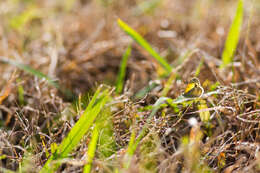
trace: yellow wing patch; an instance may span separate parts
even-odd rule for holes
[[[196,88],[196,84],[194,83],[189,83],[185,89],[185,93],[187,93],[193,89],[194,89],[195,86]]]
[[[192,98],[193,97],[200,97],[204,92],[203,88],[201,87],[200,82],[197,78],[192,78],[185,89],[185,90],[183,94],[184,97]]]

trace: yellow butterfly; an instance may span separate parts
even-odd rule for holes
[[[195,77],[191,79],[188,84],[183,94],[184,97],[190,98],[197,97],[201,97],[203,95],[204,91],[203,87],[202,87],[198,78]]]

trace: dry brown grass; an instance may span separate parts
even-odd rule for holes
[[[240,42],[235,55],[233,68],[227,67],[224,71],[218,68],[221,62],[221,56],[230,22],[235,11],[236,0],[228,1],[222,0],[216,1],[202,0],[198,1],[182,0],[164,0],[155,8],[148,11],[138,11],[137,5],[143,0],[111,0],[109,5],[104,5],[102,0],[86,0],[76,1],[69,12],[64,9],[64,3],[59,1],[43,0],[45,1],[0,1],[0,57],[7,57],[30,66],[56,79],[64,87],[69,89],[76,95],[85,94],[84,103],[85,105],[98,84],[103,83],[114,86],[122,55],[132,40],[122,32],[116,23],[117,17],[121,18],[134,28],[170,62],[178,72],[178,77],[173,81],[167,97],[176,98],[182,93],[188,80],[194,75],[201,61],[203,62],[198,76],[206,92],[216,91],[216,94],[209,95],[205,94],[203,98],[207,103],[211,116],[210,123],[201,122],[196,103],[188,104],[178,104],[178,111],[165,104],[156,114],[149,125],[149,130],[141,142],[133,159],[129,172],[200,172],[204,171],[221,172],[255,172],[260,171],[260,53],[260,3],[256,1],[245,1],[245,13]],[[0,172],[8,169],[16,171],[20,165],[25,172],[37,172],[44,164],[52,143],[60,143],[79,117],[82,111],[76,109],[75,100],[68,99],[55,88],[49,86],[47,82],[4,63],[0,63]],[[113,95],[114,101],[110,109],[111,117],[113,124],[113,134],[116,144],[111,155],[106,159],[99,157],[103,154],[98,151],[93,170],[101,172],[113,172],[116,168],[123,169],[123,159],[133,128],[138,132],[144,125],[151,110],[149,106],[153,105],[159,98],[167,80],[159,76],[159,66],[139,45],[133,43],[132,54],[128,61],[125,90],[122,95]],[[86,139],[70,157],[74,159],[65,160],[59,171],[76,172],[81,172],[90,135],[87,135]],[[16,16],[20,16],[22,12],[26,11],[31,5],[38,13],[17,29],[10,27],[10,21]],[[133,97],[139,90],[148,85],[150,81],[159,79],[158,86],[141,99],[137,100]],[[199,123],[191,127],[188,120],[193,116]],[[191,51],[195,51],[184,60],[183,57]],[[220,83],[219,87],[212,88],[216,82]],[[24,92],[20,98],[21,88]]]

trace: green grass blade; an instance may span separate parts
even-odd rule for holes
[[[134,145],[135,140],[136,136],[135,128],[134,130],[133,128],[130,139],[128,146],[127,153],[129,155],[133,155],[135,150]]]
[[[41,9],[36,7],[36,6],[31,6],[29,7],[22,13],[12,18],[9,23],[12,28],[18,30],[22,30],[24,28],[25,24],[29,22],[30,21],[35,18],[40,17],[40,10],[38,9]]]
[[[52,164],[51,162],[56,160],[56,161],[63,158],[66,158],[71,151],[78,145],[80,141],[89,129],[93,124],[97,116],[101,111],[108,100],[109,98],[109,90],[107,89],[102,92],[101,93],[101,88],[102,87],[98,88],[89,104],[88,105],[83,114],[74,126],[70,131],[66,138],[65,138],[57,149],[55,153],[52,154],[52,155],[45,164],[41,171],[42,172],[53,172],[59,167],[59,163],[56,163],[58,162]]]
[[[17,62],[7,58],[3,58],[1,57],[0,61],[1,61],[8,64],[15,66],[20,69],[29,73],[41,79],[43,79],[47,81],[49,85],[51,85],[57,88],[57,89],[61,89],[60,88],[59,84],[52,79],[48,76],[39,71],[36,70],[27,65],[23,64]]]
[[[98,114],[99,113],[106,102],[107,100],[106,96],[102,96],[102,100],[89,111],[82,115],[83,117],[79,119],[79,120],[75,125],[73,129],[72,128],[70,132],[68,135],[61,144],[60,149],[61,147],[60,153],[59,153],[62,158],[67,156],[72,149],[78,144],[80,140],[88,130],[90,128]]]
[[[50,77],[39,71],[35,69],[34,69],[28,65],[22,64],[8,58],[2,57],[0,58],[0,62],[6,63],[7,64],[12,65],[28,73],[41,79],[42,79],[46,80],[48,84],[56,88],[62,92],[66,97],[67,99],[71,99],[75,97],[71,91],[67,89],[62,87],[55,81]]]
[[[118,24],[122,30],[123,30],[130,36],[140,45],[153,57],[158,61],[161,66],[165,69],[168,74],[171,72],[172,68],[170,64],[168,64],[168,62],[155,51],[152,47],[142,36],[120,19],[117,20]]]
[[[243,0],[239,0],[237,7],[236,14],[231,25],[226,41],[224,50],[222,54],[222,63],[220,67],[222,68],[226,67],[229,63],[233,62],[233,56],[235,52],[239,40],[240,34],[240,32],[243,20]]]
[[[131,133],[130,140],[128,144],[128,146],[124,160],[124,165],[122,166],[126,169],[128,169],[130,165],[132,157],[133,156],[136,149],[134,146],[136,135],[135,129],[133,128]]]
[[[165,97],[160,97],[153,106],[152,112],[150,114],[147,120],[146,119],[146,124],[145,124],[137,138],[135,140],[135,132],[133,129],[131,136],[128,146],[127,152],[125,156],[125,160],[124,168],[128,169],[130,165],[132,157],[134,154],[139,144],[143,138],[146,134],[148,126],[150,123],[152,119],[152,118],[160,108],[161,104],[163,104],[169,98]]]
[[[145,13],[150,13],[154,11],[162,1],[160,0],[148,0],[140,2],[134,10],[134,14],[137,16],[141,15]]]
[[[201,69],[204,63],[204,59],[201,59],[199,64],[196,69],[195,74],[195,75],[193,76],[198,77],[201,71]]]
[[[87,158],[87,162],[85,166],[84,167],[84,173],[90,173],[91,171],[92,165],[96,150],[97,146],[98,139],[99,137],[100,127],[97,125],[96,125],[93,131],[91,140],[88,146]]]
[[[164,87],[161,93],[161,96],[166,97],[171,88],[171,86],[172,86],[174,81],[175,81],[177,75],[175,74],[177,73],[171,73],[171,74]]]
[[[145,135],[146,133],[147,127],[148,129],[148,124],[151,122],[152,118],[160,108],[160,105],[164,103],[168,98],[166,97],[160,97],[155,103],[153,106],[152,112],[150,114],[148,118],[146,123],[142,129],[139,135],[133,145],[132,144],[133,149],[129,150],[135,151],[141,140]],[[132,153],[134,153],[133,151]]]
[[[143,88],[135,94],[134,98],[137,99],[141,99],[142,98],[153,89],[159,85],[159,84],[153,81],[154,82],[149,83],[148,86],[147,86]]]
[[[19,104],[23,106],[24,104],[25,106],[24,95],[24,90],[22,85],[19,85],[18,88],[18,98]]]
[[[127,62],[129,57],[131,53],[131,46],[129,45],[124,54],[120,65],[120,69],[117,77],[116,90],[117,93],[121,93],[123,89],[124,81],[126,73]]]

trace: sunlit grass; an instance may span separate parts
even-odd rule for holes
[[[54,172],[59,166],[60,165],[58,161],[61,159],[66,158],[71,151],[80,143],[80,141],[89,129],[93,124],[96,118],[103,108],[104,106],[107,102],[109,98],[109,91],[110,90],[106,89],[102,92],[103,87],[99,87],[95,93],[81,117],[70,131],[67,136],[58,147],[56,151],[51,156],[45,164],[41,170],[41,172]]]

